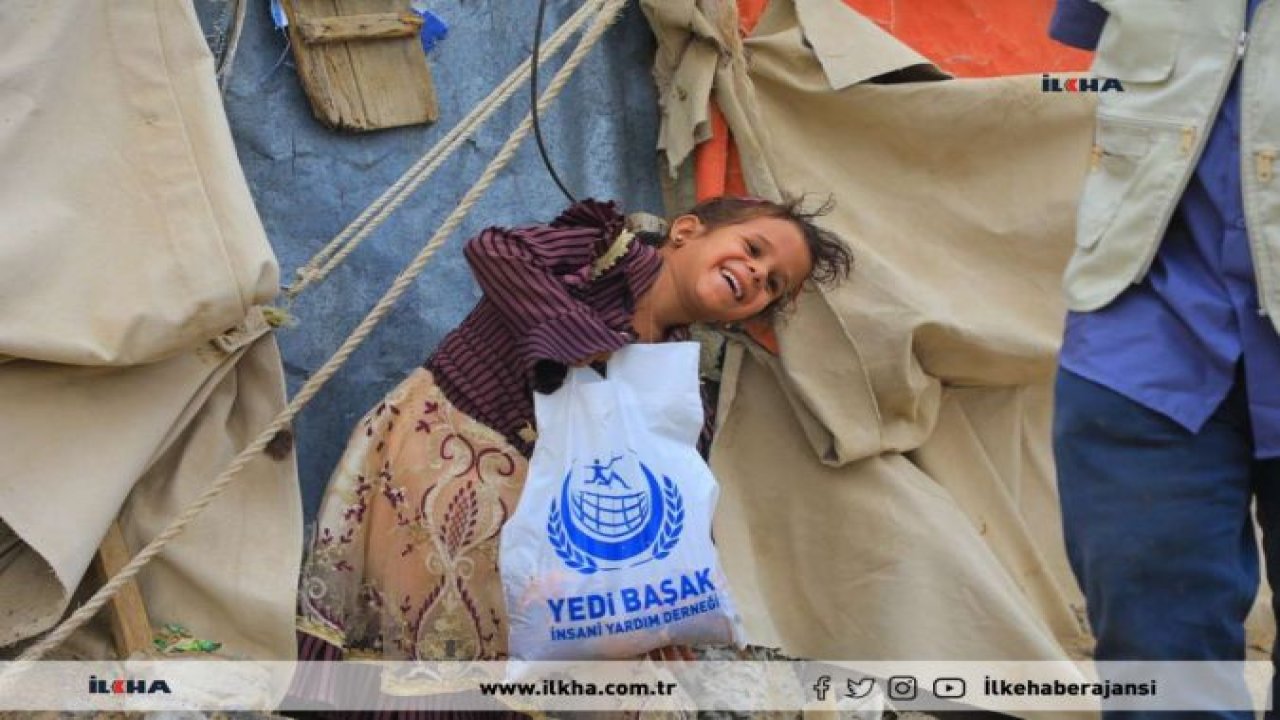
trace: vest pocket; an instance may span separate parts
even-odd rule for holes
[[[1077,245],[1085,250],[1093,248],[1111,224],[1134,184],[1139,165],[1150,151],[1153,143],[1152,130],[1099,115],[1095,131],[1095,141],[1077,215]]]
[[[1175,65],[1184,14],[1179,0],[1106,0],[1101,3],[1110,14],[1099,40],[1091,72],[1095,77],[1119,79],[1123,82],[1150,83],[1164,82],[1171,75]]]

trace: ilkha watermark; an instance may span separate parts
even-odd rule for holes
[[[1041,77],[1041,92],[1066,92],[1073,93],[1090,92],[1094,93],[1113,92],[1123,92],[1125,88],[1119,79],[1088,76],[1070,76],[1066,77],[1056,76],[1045,73]]]
[[[150,694],[159,693],[170,694],[173,693],[164,679],[153,679],[113,678],[115,679],[101,678],[91,674],[89,680],[89,694]]]

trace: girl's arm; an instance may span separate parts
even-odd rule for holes
[[[613,238],[602,238],[601,228],[544,226],[517,230],[490,228],[468,242],[464,249],[464,254],[481,289],[519,338],[518,351],[523,360],[525,373],[532,373],[538,362],[548,360],[564,365],[583,364],[592,357],[613,352],[630,342],[623,330],[611,328],[594,310],[571,294],[568,284],[580,281],[583,271]]]

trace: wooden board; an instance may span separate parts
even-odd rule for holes
[[[354,28],[363,23],[337,21],[333,18],[382,14],[402,14],[410,12],[408,0],[284,0],[283,5],[289,18],[289,34],[299,76],[310,101],[314,115],[325,125],[340,130],[363,131],[433,122],[439,117],[432,77],[417,34],[386,38],[385,23],[364,23],[369,29],[365,37],[343,41],[309,42],[302,34],[302,26],[339,25]]]
[[[304,41],[309,44],[344,42],[352,40],[412,37],[419,33],[423,24],[422,18],[412,11],[405,13],[383,13],[303,19],[297,22]]]
[[[136,580],[131,580],[112,598],[108,606],[108,616],[114,643],[120,658],[129,658],[140,653],[145,655],[152,650],[152,630],[144,603]],[[132,559],[131,555],[118,522],[112,522],[100,546],[94,565],[97,576],[104,584]]]

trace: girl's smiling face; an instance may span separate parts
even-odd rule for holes
[[[668,242],[662,249],[666,271],[670,274],[676,301],[684,316],[693,321],[712,322],[731,322],[744,320],[766,311],[772,304],[786,302],[801,286],[812,270],[811,255],[800,227],[788,219],[761,217],[708,229],[696,216],[684,215],[673,222]]]

